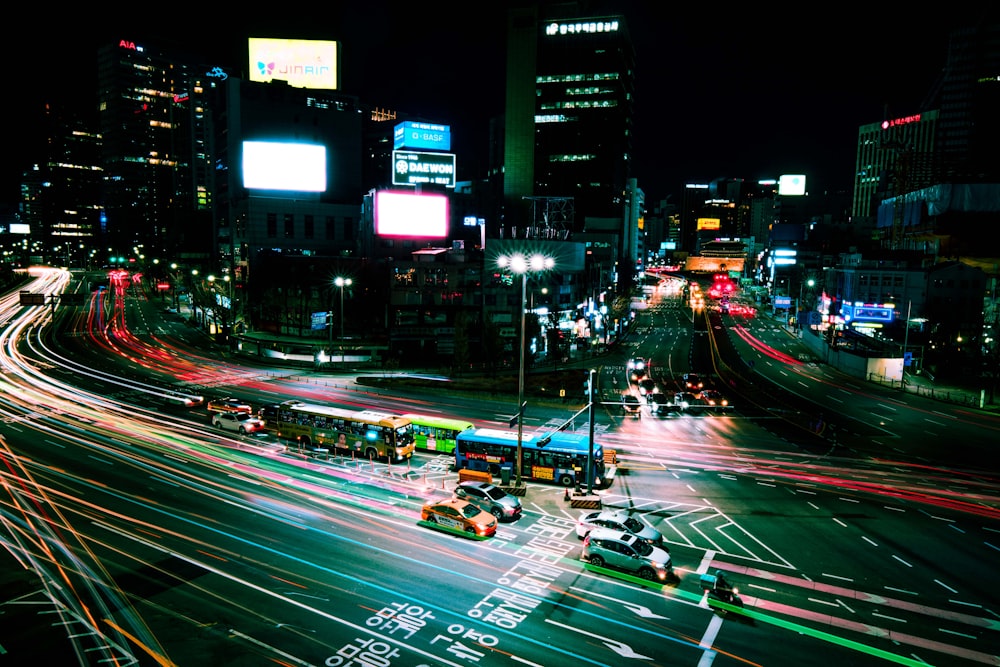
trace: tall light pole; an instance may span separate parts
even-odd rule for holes
[[[344,336],[344,291],[345,287],[350,286],[353,282],[351,278],[345,278],[339,276],[335,278],[334,283],[340,290],[340,333],[342,364],[344,360],[343,344]],[[331,337],[331,356],[332,354],[332,317],[331,319],[330,333]]]
[[[905,377],[907,362],[907,350],[908,342],[909,324],[911,312],[912,301],[908,300],[907,312],[905,324],[904,335],[903,350],[902,354],[903,358],[903,362],[901,374],[901,389],[905,392]]]
[[[588,379],[588,410],[589,432],[588,448],[587,469],[587,496],[593,495],[594,444],[595,422],[594,391],[595,391],[594,384],[596,369],[590,369]]]
[[[525,404],[524,397],[525,327],[525,313],[527,306],[527,276],[529,272],[537,273],[553,269],[555,262],[554,258],[537,253],[529,256],[519,253],[508,255],[502,255],[497,258],[498,267],[509,270],[512,274],[521,275],[520,328],[519,371],[518,380],[517,446],[516,451],[515,487],[522,487],[523,436],[523,420]]]

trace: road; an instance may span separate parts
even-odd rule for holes
[[[118,664],[517,665],[814,664],[817,652],[838,664],[997,664],[997,593],[982,584],[995,578],[998,484],[988,467],[930,465],[919,456],[886,460],[838,445],[837,449],[786,438],[764,389],[756,392],[761,405],[722,414],[626,417],[610,402],[601,404],[594,432],[620,456],[614,483],[603,494],[602,505],[631,508],[666,534],[679,578],[665,586],[646,586],[594,570],[580,562],[575,517],[558,487],[530,485],[521,521],[502,525],[495,538],[480,543],[418,526],[419,507],[426,499],[449,495],[457,477],[446,457],[422,454],[404,466],[302,458],[267,435],[242,437],[212,431],[203,408],[177,409],[175,396],[230,393],[258,404],[281,397],[307,396],[340,405],[461,415],[480,425],[505,426],[514,404],[477,397],[364,389],[348,377],[249,367],[209,356],[131,287],[94,308],[50,318],[44,309],[4,305],[4,540],[18,567],[8,568],[0,643],[10,663],[96,664],[100,659]],[[674,376],[694,368],[698,317],[668,300],[652,309],[652,330],[600,368],[600,387],[631,387],[622,370],[627,355],[645,355]],[[745,599],[745,613],[712,611],[705,602],[698,575],[720,567],[732,573]],[[564,422],[573,406],[529,405],[525,428],[544,431]],[[993,438],[992,424],[953,417],[974,438]]]

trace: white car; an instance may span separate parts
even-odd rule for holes
[[[605,509],[596,511],[590,511],[582,513],[577,520],[576,531],[578,539],[584,539],[592,530],[600,528],[615,530],[635,535],[641,539],[663,549],[663,537],[661,533],[637,516],[624,509]]]
[[[265,421],[244,412],[226,412],[213,415],[212,421],[212,425],[220,429],[233,431],[242,434],[246,434],[259,431],[265,428]]]

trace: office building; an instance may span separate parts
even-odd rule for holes
[[[851,211],[851,218],[860,224],[873,219],[881,200],[930,185],[935,177],[932,167],[936,145],[939,112],[935,109],[925,112],[864,125],[859,128],[853,201]]]
[[[100,166],[101,137],[95,130],[96,121],[89,121],[75,112],[46,105],[43,112],[45,141],[41,157],[22,177],[20,209],[20,219],[29,226],[33,247],[31,254],[36,262],[45,262],[72,267],[91,267],[95,262],[101,266],[106,259],[101,258],[104,211],[101,202],[103,171]]]
[[[634,266],[639,259],[637,238],[642,196],[631,174],[635,75],[635,55],[624,16],[617,14],[587,14],[577,2],[512,9],[508,18],[507,83],[504,143],[503,236],[515,237],[514,229],[544,227],[557,235],[584,231],[588,219],[616,219],[627,241],[621,245],[623,266]],[[537,205],[538,197],[573,202],[560,210],[570,215],[552,217],[550,207]]]

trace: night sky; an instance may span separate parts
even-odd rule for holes
[[[901,15],[818,14],[804,4],[701,13],[709,5],[621,1],[613,4],[624,12],[637,50],[637,120],[634,151],[636,176],[649,201],[680,195],[684,182],[722,177],[765,178],[787,173],[806,173],[810,193],[852,188],[858,126],[917,112],[944,68],[948,33],[952,26],[974,22],[983,10],[972,9],[950,16],[934,16],[893,6]],[[123,37],[139,42],[168,39],[210,59],[245,67],[246,36],[324,38],[342,42],[342,90],[360,97],[364,103],[415,114],[450,126],[461,180],[479,175],[463,172],[463,158],[473,162],[485,160],[488,120],[504,111],[505,3],[443,3],[392,12],[382,3],[333,3],[319,15],[298,20],[272,10],[258,20],[247,18],[248,4],[234,25],[233,15],[201,16],[201,21],[136,20],[119,30],[108,27],[51,40],[24,28],[32,22],[5,22],[0,49],[7,68],[0,203],[16,202],[19,174],[33,159],[27,149],[42,100],[93,104],[97,45]],[[34,86],[30,72],[45,72]]]

